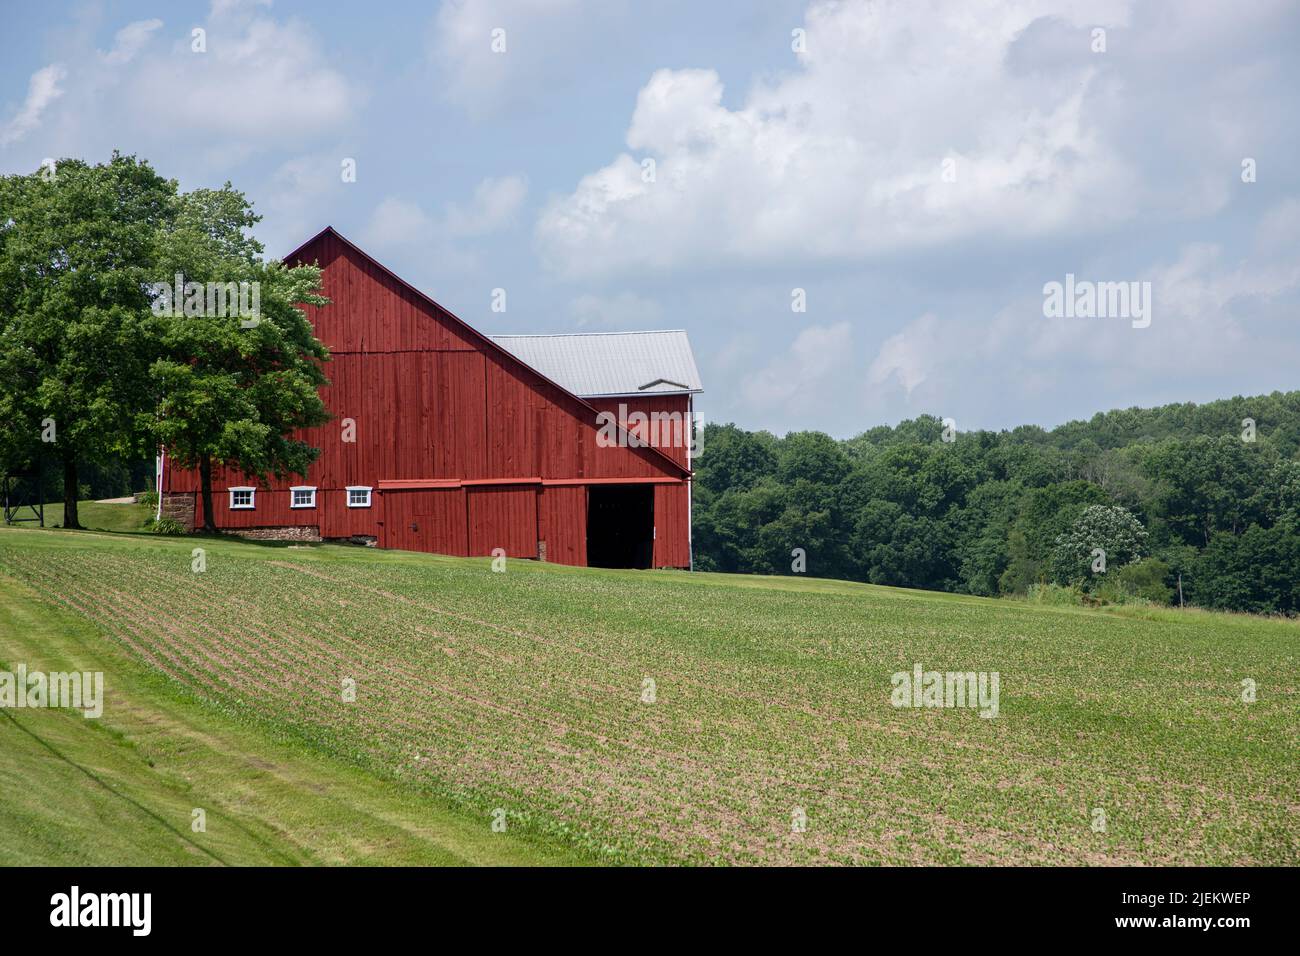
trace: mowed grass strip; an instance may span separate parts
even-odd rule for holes
[[[372,776],[480,820],[494,808],[505,809],[510,830],[608,862],[807,863],[1295,863],[1300,861],[1300,805],[1294,773],[1300,737],[1299,628],[1292,622],[1175,611],[1123,613],[1057,608],[821,581],[572,569],[513,560],[504,574],[491,573],[489,562],[338,547],[293,549],[211,539],[177,541],[11,531],[0,535],[0,570],[99,625],[123,657],[166,678],[166,687],[298,749],[349,761]],[[894,709],[889,676],[919,663],[928,670],[997,671],[1001,677],[999,717],[983,720],[975,710]],[[207,571],[192,573],[190,550],[207,549]],[[1246,677],[1258,687],[1255,704],[1240,700]],[[357,701],[342,700],[343,679],[356,681]],[[1093,830],[1096,809],[1105,811],[1105,832]],[[791,832],[798,812],[807,818],[806,832]]]
[[[492,833],[490,813],[475,814],[367,773],[349,761],[335,759],[288,736],[269,734],[265,725],[199,703],[183,684],[172,683],[104,636],[100,628],[83,617],[50,606],[47,583],[34,589],[0,573],[0,670],[96,670],[105,673],[104,716],[94,721],[68,710],[7,709],[0,712],[0,865],[304,865],[315,864],[462,865],[580,864],[587,861],[563,847],[511,833]],[[205,830],[193,830],[194,809],[205,811]]]

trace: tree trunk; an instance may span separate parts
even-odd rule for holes
[[[199,469],[201,484],[201,499],[203,511],[203,531],[210,533],[216,533],[218,529],[215,524],[212,500],[211,463],[210,456],[205,455],[200,458]]]
[[[71,529],[81,529],[78,514],[78,483],[77,466],[75,455],[69,455],[64,458],[64,508],[63,527]]]

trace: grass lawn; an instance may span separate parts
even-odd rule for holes
[[[102,503],[91,500],[78,501],[78,520],[85,529],[118,532],[137,532],[145,530],[145,523],[154,515],[154,509],[137,504],[114,504]],[[46,529],[63,525],[64,506],[62,501],[44,504],[44,518]],[[24,523],[22,527],[34,527],[34,525]]]
[[[572,569],[517,560],[496,575],[489,562],[335,546],[293,548],[234,541],[0,529],[0,662],[103,669],[108,701],[99,722],[54,711],[7,711],[0,720],[0,833],[0,862],[408,862],[443,859],[477,862],[918,863],[1300,864],[1300,805],[1295,776],[1300,724],[1300,628],[1293,622],[1194,612],[1060,608],[816,580]],[[892,707],[891,674],[923,668],[999,673],[999,717],[984,720],[975,709]],[[208,808],[207,834],[189,831],[191,808]],[[1242,680],[1255,681],[1257,701],[1242,702]],[[501,810],[507,832],[490,832],[492,813]],[[193,571],[193,548],[204,548],[205,570]]]

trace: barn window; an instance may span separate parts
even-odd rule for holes
[[[250,510],[255,508],[255,489],[251,487],[233,487],[229,489],[230,501],[229,506],[231,510]]]
[[[371,494],[372,488],[369,486],[347,486],[347,505],[351,508],[367,508],[371,506]]]
[[[316,508],[316,488],[313,486],[293,486],[291,489],[291,508]]]

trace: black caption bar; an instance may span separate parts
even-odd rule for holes
[[[702,921],[722,938],[764,934],[772,922],[796,921],[806,930],[852,927],[855,938],[871,937],[878,928],[912,926],[924,935],[932,930],[948,937],[962,926],[981,933],[1031,930],[1051,938],[1197,937],[1230,944],[1260,930],[1278,932],[1288,923],[1283,914],[1295,869],[1091,869],[675,870],[225,869],[36,869],[1,869],[7,943],[34,936],[114,939],[128,945],[150,941],[219,943],[278,938],[338,945],[352,938],[373,941],[376,930],[411,931],[423,927],[456,925],[490,934],[517,932],[547,935],[578,922],[584,936],[595,929],[654,934],[667,931],[666,919]]]

